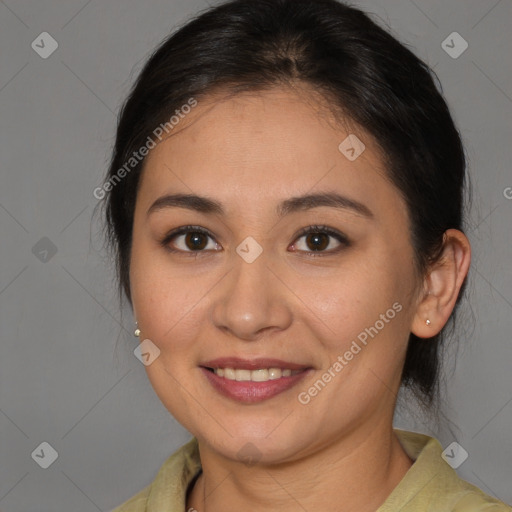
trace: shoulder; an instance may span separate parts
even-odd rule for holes
[[[478,488],[473,486],[462,479],[461,481],[466,489],[458,495],[454,497],[454,502],[450,509],[450,512],[512,512],[512,508],[504,503],[486,494]]]
[[[481,489],[459,477],[455,469],[450,465],[441,445],[437,439],[420,433],[394,429],[396,434],[402,446],[414,463],[404,477],[385,502],[378,512],[388,512],[399,510],[406,512],[512,512],[512,507],[485,493]]]
[[[197,439],[194,437],[169,456],[160,468],[154,480],[148,485],[128,500],[109,512],[159,512],[163,510],[174,510],[181,509],[184,502],[187,486],[201,468]]]
[[[512,507],[485,493],[481,489],[459,477],[454,470],[452,470],[451,501],[452,502],[449,508],[450,512],[512,512]]]

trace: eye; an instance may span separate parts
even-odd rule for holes
[[[306,250],[298,249],[302,252],[310,253],[310,256],[315,257],[323,255],[322,253],[327,253],[329,254],[336,253],[340,250],[350,245],[348,238],[342,233],[325,226],[312,225],[303,229],[299,234],[299,239],[305,237]],[[326,251],[325,249],[331,245],[329,238],[335,238],[339,243],[337,248]],[[316,252],[321,254],[312,254]],[[298,244],[294,244],[295,248]]]
[[[168,233],[160,243],[167,250],[174,253],[187,253],[196,255],[209,249],[216,251],[220,250],[219,246],[215,241],[208,247],[208,238],[214,240],[213,235],[207,230],[198,226],[183,226]],[[299,232],[297,240],[305,237],[306,243],[306,249],[297,249],[297,243],[293,244],[293,248],[301,252],[311,253],[309,255],[313,257],[323,255],[322,253],[332,254],[337,252],[343,248],[348,247],[350,243],[345,235],[326,226],[313,225],[303,229]],[[324,250],[331,245],[329,238],[335,238],[339,244],[337,249]],[[312,254],[316,252],[321,254]],[[171,246],[179,246],[176,248]]]
[[[218,250],[218,244],[214,243],[212,247],[208,247],[208,243],[207,238],[213,238],[210,232],[207,230],[198,226],[184,226],[174,230],[167,234],[161,242],[161,245],[171,252],[184,252],[195,253],[204,252],[204,249],[209,249]],[[179,246],[177,249],[170,247],[170,242],[173,241],[173,244]],[[183,239],[179,243],[175,242],[181,238]]]

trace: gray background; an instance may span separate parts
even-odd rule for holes
[[[0,330],[0,511],[5,512],[83,512],[106,511],[120,504],[150,482],[165,459],[191,436],[165,410],[149,385],[143,365],[134,357],[133,317],[125,305],[123,315],[116,301],[113,269],[102,246],[98,221],[91,215],[98,202],[92,191],[101,184],[113,142],[117,110],[146,57],[160,40],[194,13],[208,6],[202,0],[88,0],[0,0]],[[459,474],[488,493],[512,504],[512,394],[511,363],[512,287],[510,226],[512,215],[511,141],[511,2],[507,0],[426,0],[369,0],[354,3],[374,13],[401,40],[410,46],[436,70],[466,143],[474,189],[474,202],[468,234],[474,249],[469,294],[472,306],[461,314],[462,340],[448,367],[446,413],[452,423],[437,427],[409,410],[398,410],[395,425],[436,435],[444,448],[456,439],[470,455],[458,469]],[[42,59],[30,45],[44,31],[50,33],[60,46],[48,59]],[[470,44],[467,50],[456,59],[448,55],[440,44],[455,30]],[[30,455],[45,441],[59,453],[50,468],[42,469]]]

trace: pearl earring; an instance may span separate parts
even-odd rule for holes
[[[140,329],[138,328],[138,324],[139,323],[135,322],[136,326],[136,328],[134,332],[134,335],[137,337],[139,337],[141,333]]]
[[[425,322],[427,326],[430,326],[431,324],[431,322],[428,318]]]

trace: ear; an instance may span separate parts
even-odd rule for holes
[[[454,229],[449,229],[444,234],[442,254],[438,261],[431,266],[424,280],[424,290],[421,294],[411,328],[411,332],[421,338],[429,338],[438,334],[447,322],[453,310],[462,285],[469,269],[471,257],[471,247],[468,239],[461,231]],[[430,323],[426,324],[428,319]]]

